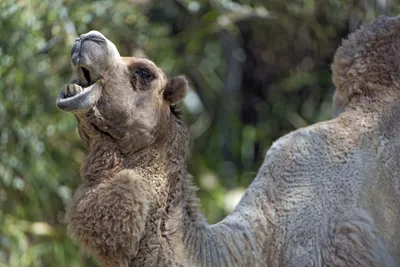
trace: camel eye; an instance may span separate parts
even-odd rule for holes
[[[143,79],[148,80],[150,80],[154,78],[155,77],[154,75],[149,69],[145,68],[138,68],[137,70],[136,68],[135,74],[136,74]]]

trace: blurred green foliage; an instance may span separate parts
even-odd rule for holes
[[[69,56],[71,45],[78,35],[93,29],[99,30],[117,45],[122,55],[144,55],[151,59],[170,75],[186,74],[191,83],[191,90],[181,106],[192,134],[191,153],[188,165],[200,190],[203,211],[211,223],[218,221],[234,206],[235,202],[254,177],[267,149],[276,138],[292,130],[329,118],[331,96],[334,90],[331,83],[329,66],[334,52],[343,37],[355,29],[363,22],[381,14],[398,14],[400,5],[393,1],[297,0],[245,0],[238,2],[227,0],[159,0],[89,1],[67,0],[1,0],[0,5],[0,259],[0,267],[51,266],[67,267],[96,266],[86,251],[80,251],[67,236],[64,218],[66,205],[80,182],[79,166],[86,152],[77,134],[75,118],[56,109],[55,100],[62,85],[70,80]]]

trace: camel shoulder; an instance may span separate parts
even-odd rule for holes
[[[266,153],[264,161],[258,175],[258,179],[271,182],[275,184],[302,183],[303,185],[308,184],[314,184],[316,179],[323,180],[332,178],[336,172],[325,172],[329,169],[338,169],[335,167],[345,164],[349,157],[350,152],[358,145],[360,135],[338,119],[328,121],[318,123],[311,126],[302,128],[292,132],[280,138],[273,143]],[[321,173],[326,173],[323,177]]]
[[[265,163],[272,162],[280,162],[278,165],[284,167],[285,164],[297,159],[310,160],[316,160],[316,156],[324,151],[330,145],[335,145],[340,138],[339,136],[343,131],[335,121],[326,121],[296,130],[285,135],[275,141],[267,151],[265,157]]]

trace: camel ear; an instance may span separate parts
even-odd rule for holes
[[[171,103],[175,103],[179,101],[185,97],[187,92],[188,87],[188,83],[185,77],[183,76],[176,76],[178,77],[171,78],[168,82],[165,89],[164,94],[164,98]]]

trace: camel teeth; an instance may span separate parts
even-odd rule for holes
[[[75,95],[83,91],[82,87],[76,84],[73,84],[72,87],[73,87],[73,91],[74,95]]]
[[[69,96],[70,92],[70,88],[69,90],[70,85],[65,85],[63,86],[64,96],[65,98]]]
[[[68,98],[72,97],[81,92],[84,90],[82,87],[76,84],[67,84],[69,85],[64,85],[63,89],[64,93],[64,98]]]

